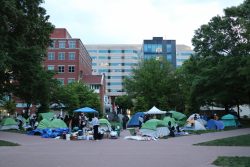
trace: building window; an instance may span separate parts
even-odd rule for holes
[[[167,52],[171,52],[172,50],[172,45],[171,44],[167,44]]]
[[[99,50],[99,53],[109,53],[111,51],[107,50]]]
[[[68,72],[72,73],[75,72],[75,66],[71,65],[69,66],[68,67]]]
[[[73,78],[68,78],[68,84],[75,82],[75,79]]]
[[[69,60],[75,60],[75,53],[74,52],[70,52],[69,55]]]
[[[172,60],[172,55],[171,54],[167,54],[167,60],[171,62]]]
[[[61,83],[59,84],[64,85],[64,79],[62,78],[57,78],[57,80]]]
[[[76,48],[76,41],[69,41],[69,48]]]
[[[50,45],[50,48],[55,48],[55,41],[53,40]]]
[[[59,48],[65,48],[66,47],[65,43],[67,42],[64,41],[59,41]]]
[[[99,56],[99,59],[103,60],[104,59],[108,59],[108,56]]]
[[[97,53],[97,50],[86,50],[90,53]]]
[[[55,60],[55,53],[53,52],[48,52],[48,60]]]
[[[110,50],[110,53],[122,53],[122,50]]]
[[[60,73],[64,73],[64,66],[63,65],[59,65],[58,68],[58,72]]]
[[[65,60],[65,53],[63,52],[59,52],[58,55],[58,60]]]
[[[53,71],[54,69],[54,65],[48,65],[47,69],[50,71]]]
[[[97,56],[91,56],[92,60],[98,59],[97,58]]]

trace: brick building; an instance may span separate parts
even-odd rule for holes
[[[54,70],[58,72],[54,77],[64,85],[68,84],[72,82],[83,80],[89,87],[99,94],[101,103],[102,111],[104,111],[104,106],[105,84],[106,86],[105,78],[101,75],[92,75],[92,60],[87,51],[80,39],[76,38],[72,38],[68,31],[64,28],[56,28],[51,35],[52,45],[48,49],[46,58],[44,62],[44,67],[48,70]]]
[[[48,49],[48,53],[46,58],[44,62],[44,65],[47,70],[54,70],[58,72],[55,76],[55,78],[59,80],[62,84],[67,84],[76,81],[82,80],[84,74],[85,75],[91,75],[92,71],[92,60],[80,39],[76,38],[72,38],[65,28],[56,28],[52,34],[51,35],[52,44]]]

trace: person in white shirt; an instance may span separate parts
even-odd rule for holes
[[[96,115],[92,118],[91,124],[92,123],[94,131],[94,140],[97,140],[98,138],[98,134],[99,120]]]

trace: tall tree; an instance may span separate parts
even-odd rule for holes
[[[127,95],[122,95],[124,96],[120,96],[115,99],[115,104],[119,106],[119,110],[120,109],[122,114],[126,114],[126,110],[129,109],[131,109],[133,107],[133,103],[131,97],[130,97]]]
[[[85,107],[87,106],[95,109],[99,111],[101,111],[100,104],[100,100],[98,94],[94,93],[88,86],[81,82],[80,83],[76,82],[69,84],[61,87],[60,92],[58,92],[58,94],[56,98],[58,101],[59,102],[63,103],[66,106],[69,113],[72,114],[72,111],[77,108],[81,107]]]
[[[168,109],[174,106],[173,97],[175,93],[174,87],[173,77],[174,79],[174,69],[168,61],[164,60],[159,61],[152,59],[150,60],[146,60],[141,63],[138,68],[134,70],[131,77],[125,80],[125,87],[127,90],[128,94],[135,98],[135,102],[143,100],[143,107],[139,107],[139,103],[136,104],[137,107],[142,109],[146,108],[147,109],[151,108],[152,106],[156,106],[162,109]]]
[[[0,41],[1,39],[0,48],[0,73],[1,77],[0,82],[0,93],[2,94],[12,92],[15,96],[23,98],[26,102],[30,104],[37,101],[36,95],[38,95],[37,91],[42,91],[35,88],[38,83],[46,85],[46,81],[38,79],[42,73],[45,74],[44,70],[41,65],[50,42],[50,34],[54,28],[50,22],[48,22],[49,17],[46,13],[45,9],[39,5],[44,1],[40,0],[10,0],[6,1],[2,0],[0,10]]]
[[[249,77],[249,73],[246,73],[247,63],[250,57],[250,48],[249,44],[250,40],[250,21],[249,17],[250,13],[249,6],[250,8],[250,0],[246,0],[244,3],[238,6],[225,9],[225,16],[219,16],[213,17],[209,23],[196,30],[192,40],[196,54],[195,60],[198,62],[200,69],[198,75],[193,79],[192,90],[193,96],[202,103],[210,103],[215,102],[224,105],[226,110],[231,106],[243,104],[249,101],[249,89],[245,89],[249,85],[247,81]]]

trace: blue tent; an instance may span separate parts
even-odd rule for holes
[[[143,116],[146,115],[142,112],[137,112],[136,114],[135,112],[135,116],[134,114],[131,119],[129,121],[127,125],[128,128],[133,127],[139,127],[139,119],[137,119],[141,116],[145,117]]]
[[[207,123],[207,129],[214,130],[223,130],[224,128],[224,123],[222,121],[218,121],[213,119],[210,119]]]
[[[80,108],[76,110],[74,110],[74,112],[78,112],[89,113],[97,113],[97,111],[89,107],[83,107],[85,108]]]

